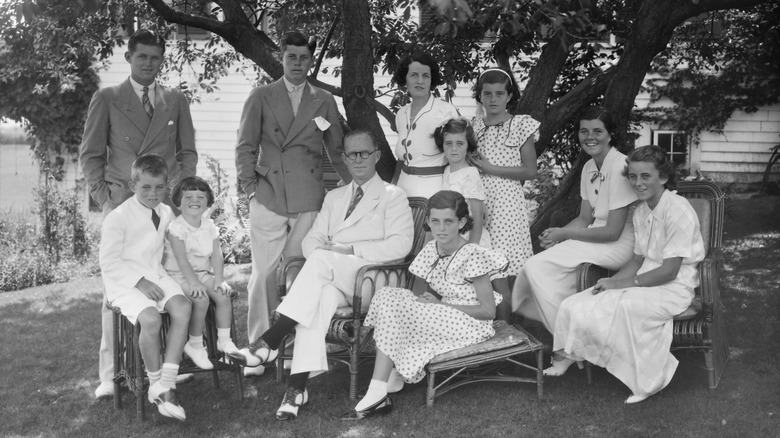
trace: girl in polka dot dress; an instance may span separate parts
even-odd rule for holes
[[[506,108],[519,99],[519,90],[513,76],[502,69],[491,68],[481,74],[474,88],[474,97],[485,109],[485,118],[476,117],[471,121],[478,140],[478,156],[471,158],[472,164],[480,170],[487,197],[485,204],[487,216],[485,227],[490,235],[492,248],[505,253],[510,263],[506,274],[511,278],[494,280],[494,288],[502,293],[508,306],[510,285],[528,258],[533,254],[526,203],[523,190],[523,181],[536,178],[537,174],[536,156],[534,144],[538,137],[539,122],[527,115],[511,115]]]
[[[424,367],[436,355],[487,340],[495,334],[492,324],[497,304],[501,301],[501,296],[492,290],[489,275],[506,269],[508,261],[502,254],[469,242],[461,236],[473,226],[465,198],[460,193],[445,190],[436,193],[429,200],[427,210],[427,225],[434,239],[421,250],[409,268],[409,272],[426,281],[430,290],[417,297],[408,289],[386,287],[378,291],[373,298],[365,324],[373,327],[377,353],[372,380],[365,396],[354,409],[342,415],[343,419],[359,419],[376,414],[389,412],[393,405],[387,395],[387,381],[394,366],[407,383],[419,382],[425,375]]]

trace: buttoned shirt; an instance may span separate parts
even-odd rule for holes
[[[133,90],[139,99],[139,101],[143,102],[142,98],[144,85],[142,85],[137,82],[130,76],[130,82],[132,86]],[[154,109],[156,101],[156,80],[152,84],[148,85],[148,97],[151,104]]]

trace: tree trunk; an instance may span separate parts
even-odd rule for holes
[[[371,39],[372,34],[370,13],[368,3],[363,0],[342,0],[341,4],[344,27],[344,52],[342,68],[342,96],[348,122],[351,129],[360,129],[372,132],[376,139],[382,155],[376,169],[383,180],[389,181],[392,177],[396,161],[385,137],[374,107],[374,66]]]

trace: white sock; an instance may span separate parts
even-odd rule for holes
[[[217,328],[218,342],[219,344],[227,342],[231,340],[230,332],[230,328]]]
[[[372,379],[370,383],[366,394],[358,403],[355,407],[355,410],[361,411],[369,407],[383,399],[387,394],[387,382],[382,380]]]
[[[150,386],[159,381],[161,377],[162,371],[161,369],[158,370],[154,372],[150,371],[147,370],[147,375],[149,379],[149,382]]]
[[[162,375],[161,376],[160,381],[163,387],[172,389],[176,389],[176,376],[178,375],[179,365],[171,363],[164,363],[161,370]]]
[[[198,349],[200,349],[204,348],[203,341],[203,337],[202,335],[198,336],[189,335],[189,338],[188,343],[192,346]]]

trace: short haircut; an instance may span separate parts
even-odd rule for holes
[[[491,68],[482,73],[479,77],[473,88],[473,96],[476,101],[481,103],[481,94],[485,83],[486,84],[494,84],[499,83],[505,85],[505,89],[509,96],[509,100],[507,103],[507,109],[512,108],[520,98],[520,90],[513,74],[503,69],[495,68]]]
[[[168,174],[168,165],[164,158],[159,155],[153,154],[147,154],[139,157],[134,160],[131,170],[131,179],[137,182],[142,174],[148,174],[154,177],[164,176],[167,182]]]
[[[357,129],[351,131],[344,136],[343,141],[344,149],[346,144],[346,143],[349,138],[361,135],[367,136],[372,145],[375,150],[378,149],[376,138],[373,133],[367,130]]]
[[[616,138],[617,126],[611,111],[599,105],[592,105],[583,109],[578,116],[577,119],[575,134],[580,128],[580,123],[584,120],[600,120],[604,125],[607,131],[611,135],[610,144],[611,146],[615,146],[613,142]]]
[[[471,153],[477,150],[477,140],[473,129],[470,123],[463,117],[456,117],[448,120],[434,130],[434,140],[439,151],[443,152],[444,134],[458,134],[465,133],[467,144],[467,152]]]
[[[132,53],[136,50],[138,44],[142,44],[150,46],[156,46],[161,48],[163,53],[165,52],[166,46],[165,40],[161,37],[147,29],[139,29],[129,38],[128,45],[128,51]]]
[[[401,87],[406,86],[406,77],[409,71],[409,67],[411,63],[416,62],[429,67],[431,71],[431,90],[441,84],[442,80],[438,63],[428,54],[421,52],[415,52],[403,58],[393,74],[393,81]]]
[[[184,191],[200,191],[206,193],[207,201],[207,206],[210,207],[213,205],[215,198],[214,194],[208,183],[202,178],[195,176],[191,176],[183,179],[174,186],[171,200],[176,207],[180,207],[182,196]]]
[[[667,153],[660,147],[655,145],[647,145],[636,148],[629,153],[626,159],[626,163],[635,162],[652,162],[658,171],[660,177],[668,179],[664,186],[669,190],[674,190],[677,186],[676,170],[674,165],[668,157]],[[624,171],[624,176],[627,176],[628,170],[627,167]]]
[[[426,212],[426,220],[423,227],[426,231],[431,231],[426,221],[430,216],[431,209],[450,209],[454,211],[458,220],[466,218],[466,223],[459,229],[459,233],[463,234],[469,231],[473,228],[473,219],[469,213],[469,207],[465,198],[459,192],[447,190],[441,190],[430,197],[427,203]]]
[[[286,51],[288,46],[292,46],[307,47],[309,50],[311,55],[314,55],[317,44],[317,39],[313,36],[308,38],[302,33],[298,31],[291,31],[284,34],[280,40],[280,49],[283,54]]]

